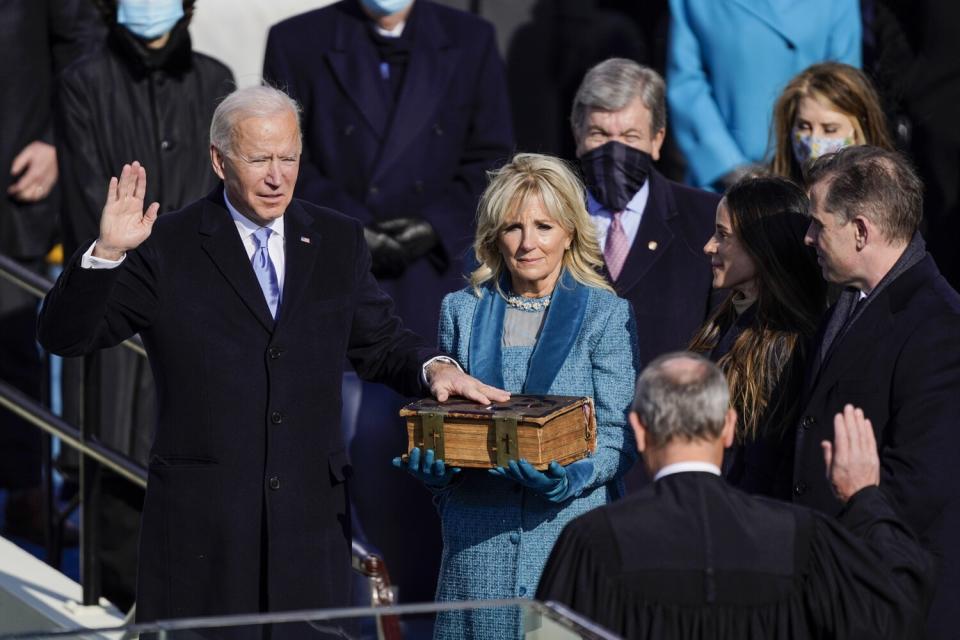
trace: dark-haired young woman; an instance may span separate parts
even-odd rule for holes
[[[718,206],[715,232],[703,249],[711,259],[714,288],[729,289],[730,294],[695,336],[690,349],[707,355],[725,371],[731,390],[731,400],[739,416],[736,441],[723,463],[726,480],[748,492],[789,499],[794,426],[796,421],[808,344],[816,330],[826,304],[826,288],[812,250],[803,244],[809,201],[801,188],[783,177],[745,178],[730,188]]]

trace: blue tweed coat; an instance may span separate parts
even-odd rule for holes
[[[435,494],[441,519],[444,548],[437,592],[438,601],[532,597],[549,553],[563,528],[573,518],[620,496],[620,479],[637,458],[635,442],[626,420],[638,366],[636,327],[630,304],[612,293],[578,284],[566,275],[556,289],[536,346],[501,348],[503,299],[488,286],[479,299],[470,288],[447,295],[442,302],[439,333],[440,349],[455,355],[468,371],[485,382],[503,385],[508,390],[594,398],[599,438],[593,459],[595,470],[579,496],[555,505],[529,489],[479,470],[464,469],[452,484]],[[521,635],[519,612],[489,609],[470,612],[445,612],[438,616],[435,638],[507,638]]]

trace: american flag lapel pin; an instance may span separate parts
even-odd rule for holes
[[[301,236],[300,239],[301,242],[308,244],[312,243],[311,242],[310,238],[306,236]]]

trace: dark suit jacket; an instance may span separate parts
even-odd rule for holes
[[[47,349],[63,355],[78,355],[115,344],[139,331],[147,348],[158,390],[159,416],[149,467],[149,479],[142,524],[138,586],[139,620],[258,611],[264,603],[271,610],[345,606],[349,603],[349,511],[344,483],[350,473],[339,426],[341,372],[345,354],[365,379],[388,382],[406,394],[420,393],[420,364],[431,354],[416,336],[402,329],[389,300],[369,273],[370,259],[359,224],[337,213],[294,199],[285,215],[286,273],[281,307],[275,324],[218,187],[209,197],[158,219],[150,238],[114,270],[81,269],[76,254],[43,304],[38,337]]]
[[[833,439],[833,417],[847,402],[863,408],[875,429],[882,465],[881,485],[904,518],[940,562],[940,577],[930,619],[932,637],[954,637],[953,610],[960,599],[960,481],[956,468],[960,444],[960,344],[960,297],[943,279],[929,255],[882,289],[838,343],[826,363],[808,375],[807,391],[797,432],[793,479],[794,501],[835,515],[840,507],[825,477],[820,441]]]
[[[931,579],[931,560],[877,488],[866,488],[852,498],[839,523],[813,511],[741,493],[716,476],[698,471],[669,475],[628,498],[594,510],[571,522],[558,540],[541,578],[536,598],[561,602],[624,637],[664,640],[700,638],[722,639],[873,638],[913,638],[921,627]]]
[[[709,259],[703,254],[703,247],[713,232],[719,195],[669,181],[654,169],[649,176],[650,191],[639,229],[618,280],[613,284],[618,295],[629,300],[633,306],[637,321],[641,361],[644,365],[663,353],[686,348],[697,329],[702,325],[709,311],[712,277]]]
[[[436,229],[450,263],[445,269],[424,258],[411,265],[400,279],[382,282],[387,292],[391,294],[404,321],[421,335],[436,335],[438,311],[443,294],[463,287],[463,256],[473,240],[473,221],[478,197],[486,185],[486,171],[508,158],[513,146],[512,126],[503,67],[491,25],[473,15],[421,0],[417,0],[406,24],[414,39],[403,86],[391,120],[379,73],[379,54],[369,35],[369,21],[356,0],[347,0],[282,21],[270,30],[265,56],[264,77],[286,90],[303,105],[304,157],[297,192],[300,197],[320,205],[332,207],[365,223],[404,216],[422,216]]]

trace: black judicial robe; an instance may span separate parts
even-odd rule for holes
[[[688,639],[912,638],[920,636],[931,585],[931,561],[876,487],[856,494],[837,521],[808,509],[744,494],[710,473],[689,472],[669,475],[628,498],[587,513],[569,524],[556,544],[541,579],[536,599],[558,601],[627,638]]]

